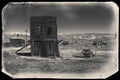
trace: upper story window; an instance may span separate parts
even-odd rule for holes
[[[47,35],[51,35],[52,33],[52,27],[48,27],[47,30]]]
[[[34,32],[35,34],[33,35],[37,36],[41,36],[41,28],[43,27],[39,26],[36,26]]]
[[[37,26],[39,27],[35,27],[35,30],[37,34],[40,34],[41,32],[41,26]]]

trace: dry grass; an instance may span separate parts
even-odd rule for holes
[[[100,55],[96,55],[96,56],[92,58],[76,59],[55,59],[57,60],[51,59],[40,59],[42,60],[34,59],[22,58],[18,56],[14,55],[12,55],[13,53],[11,54],[7,52],[4,52],[3,55],[4,59],[4,63],[5,69],[6,71],[12,74],[16,74],[22,72],[45,72],[60,73],[85,73],[94,72],[102,68],[108,60],[109,59],[109,55],[107,53]]]

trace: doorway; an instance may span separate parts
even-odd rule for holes
[[[54,45],[53,41],[47,41],[46,44],[47,55],[49,56],[53,56],[54,54]]]
[[[40,45],[36,45],[35,48],[35,56],[41,56],[41,46]]]

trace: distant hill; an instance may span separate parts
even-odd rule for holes
[[[83,34],[72,34],[62,35],[58,35],[58,40],[65,40],[78,39],[87,39],[87,40],[91,39],[95,39],[108,38],[116,38],[116,34],[112,34],[108,33],[107,34],[97,33],[87,33]],[[5,42],[9,42],[9,38],[10,39],[16,36],[17,35],[11,34],[3,34],[3,44]],[[24,34],[19,34],[19,38],[20,37],[24,39],[26,38],[26,35]],[[30,35],[27,35],[27,39],[30,40]]]

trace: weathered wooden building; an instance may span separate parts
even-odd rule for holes
[[[57,28],[56,17],[50,16],[31,16],[30,19],[30,36],[31,46],[31,50],[32,56],[40,56],[42,57],[55,56],[59,57],[58,45],[57,36]]]
[[[10,46],[15,47],[20,47],[25,45],[25,40],[22,38],[18,37],[14,37],[10,39]]]

